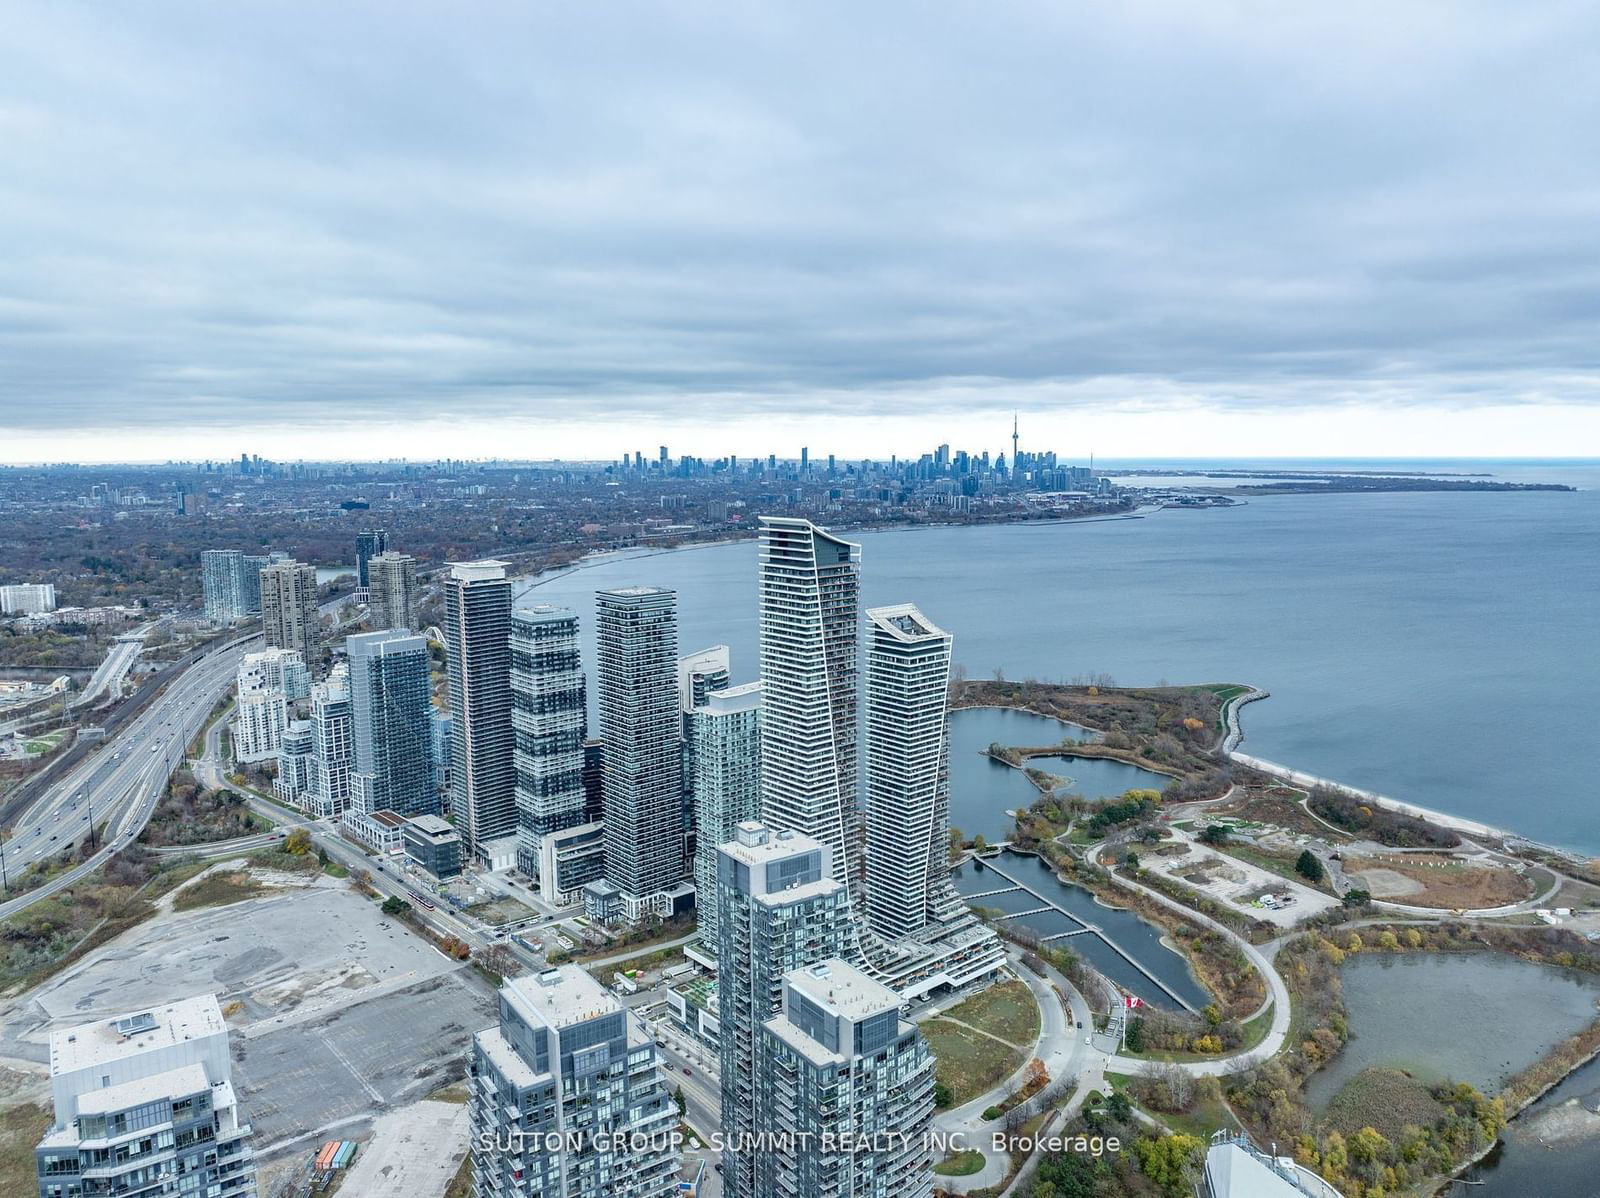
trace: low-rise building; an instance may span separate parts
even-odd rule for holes
[[[549,833],[540,842],[539,884],[541,899],[555,906],[565,906],[580,900],[584,886],[601,878],[603,871],[604,828],[602,823],[596,821]]]
[[[39,1198],[77,1198],[88,1195],[184,1193],[219,1198],[254,1198],[258,1190],[249,1127],[240,1110],[232,1085],[228,1032],[215,995],[204,995],[51,1033],[50,1066],[54,1121],[35,1150]]]
[[[437,880],[443,880],[461,875],[462,869],[462,852],[460,835],[450,823],[438,816],[424,815],[410,818],[401,829],[402,850],[406,859]]]
[[[342,835],[369,850],[384,856],[399,856],[404,852],[403,833],[408,821],[407,816],[388,810],[366,812],[351,808],[345,812],[338,826]]]

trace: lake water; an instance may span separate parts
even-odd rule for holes
[[[1102,928],[1160,981],[1199,1010],[1212,1000],[1188,966],[1187,959],[1162,942],[1163,931],[1127,911],[1105,907],[1084,888],[1060,882],[1048,864],[1034,856],[1005,852],[998,861],[1004,872],[1077,917],[1076,921],[1056,912],[1020,916],[1015,922],[1044,937],[1080,929],[1086,922]],[[1053,942],[1052,947],[1065,947],[1083,957],[1110,980],[1156,1006],[1177,1010],[1177,1005],[1125,959],[1093,935],[1084,934]],[[994,870],[968,862],[952,873],[956,889],[964,895],[979,895],[1011,884]],[[1042,904],[1027,891],[1013,891],[974,899],[976,905],[1013,913],[1035,910]]]
[[[1600,489],[1571,493],[1414,493],[1272,496],[1223,510],[1157,512],[1142,518],[1072,523],[894,530],[861,534],[865,604],[912,601],[955,636],[955,659],[971,675],[1065,679],[1103,671],[1123,685],[1236,681],[1266,687],[1273,697],[1245,709],[1246,751],[1310,772],[1581,850],[1600,853],[1600,785],[1586,763],[1597,711],[1593,679],[1600,675]],[[580,612],[592,672],[593,591],[598,587],[651,583],[679,590],[682,649],[728,643],[737,681],[757,674],[756,550],[752,541],[619,557],[542,580],[527,598],[569,604]],[[1503,476],[1596,486],[1600,469],[1592,465],[1497,470]]]
[[[1054,744],[1066,737],[1083,740],[1094,739],[1093,731],[1026,711],[976,708],[953,712],[950,726],[951,823],[969,839],[979,833],[992,842],[1007,838],[1014,824],[1004,812],[1033,804],[1041,794],[1021,771],[994,760],[985,753],[991,743],[1031,747]],[[1075,758],[1034,758],[1030,764],[1049,773],[1073,779],[1066,791],[1092,799],[1111,798],[1136,788],[1162,788],[1170,780],[1161,775],[1117,761]]]
[[[1309,1080],[1304,1091],[1312,1109],[1321,1110],[1350,1078],[1369,1066],[1395,1066],[1428,1081],[1458,1080],[1491,1094],[1514,1073],[1532,1063],[1557,1042],[1582,1029],[1595,1018],[1600,980],[1576,971],[1534,964],[1496,953],[1439,954],[1374,952],[1348,959],[1340,973],[1352,1036],[1338,1057]]]

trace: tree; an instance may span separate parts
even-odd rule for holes
[[[1130,869],[1138,869],[1140,864],[1140,860],[1136,852],[1130,850],[1123,856],[1123,864]]]
[[[936,1106],[941,1109],[949,1108],[953,1101],[953,1093],[949,1086],[941,1081],[936,1081],[933,1088],[933,1094]]]
[[[1341,898],[1344,906],[1353,908],[1368,905],[1371,901],[1370,892],[1366,889],[1353,887],[1347,890]]]
[[[1128,1051],[1137,1053],[1144,1051],[1144,1019],[1135,1017],[1127,1022],[1124,1039]]]
[[[1225,825],[1212,824],[1204,828],[1197,838],[1202,843],[1215,846],[1226,844],[1229,839],[1229,830]]]
[[[398,916],[410,911],[410,904],[397,896],[389,896],[383,903],[380,909],[385,916]]]
[[[1312,883],[1321,883],[1325,877],[1325,870],[1323,864],[1310,849],[1306,849],[1299,855],[1295,866],[1296,872]]]
[[[479,962],[485,970],[503,979],[516,971],[517,963],[508,945],[501,941],[488,946],[479,956]]]
[[[686,1111],[686,1101],[681,1084],[676,1087],[673,1097],[681,1117]]]
[[[1134,1146],[1142,1171],[1173,1198],[1190,1193],[1196,1161],[1205,1146],[1198,1137],[1184,1134],[1173,1134],[1136,1140]]]
[[[312,841],[309,831],[304,828],[297,828],[289,834],[284,843],[284,851],[296,855],[304,855],[312,849]]]
[[[985,837],[981,833],[975,835],[972,842],[973,853],[980,854],[986,850],[987,844]]]

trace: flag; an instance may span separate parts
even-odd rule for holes
[[[1144,1004],[1142,999],[1131,994],[1124,997],[1125,1008],[1131,1010],[1141,1008]]]

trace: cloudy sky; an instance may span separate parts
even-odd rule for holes
[[[1600,25],[1591,2],[1122,0],[1118,3],[541,3],[0,3],[0,460],[160,459],[172,456],[610,456],[667,442],[675,453],[917,452],[938,441],[999,450],[1017,408],[1028,440],[1072,454],[1600,454]]]

